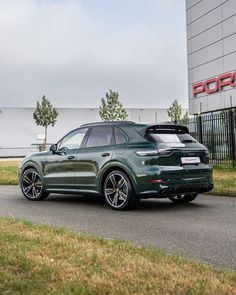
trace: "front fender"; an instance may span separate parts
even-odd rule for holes
[[[20,171],[19,180],[23,172],[24,171],[28,168],[32,168],[31,167],[37,170],[37,171],[40,175],[43,181],[43,175],[42,168],[40,164],[32,160],[31,160],[24,162],[20,168]]]

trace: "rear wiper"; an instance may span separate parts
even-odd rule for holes
[[[196,143],[196,141],[190,139],[186,139],[186,140],[181,141],[181,143]]]

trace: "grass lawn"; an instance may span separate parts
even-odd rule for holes
[[[229,169],[225,168],[221,168],[220,166],[213,166],[213,167],[214,189],[210,192],[210,194],[215,195],[229,196],[236,197],[236,169],[234,168]]]
[[[0,184],[4,184],[11,185],[18,184],[18,168],[20,161],[0,161]]]
[[[236,294],[236,272],[217,269],[196,261],[186,259],[171,255],[167,255],[160,251],[145,247],[138,247],[126,242],[111,240],[76,234],[66,230],[37,225],[13,219],[0,218],[0,294],[103,294],[171,294],[175,295],[182,294],[198,295],[203,294],[221,294]]]
[[[214,188],[210,193],[210,194],[215,195],[231,196],[236,197],[236,169],[232,169],[222,168],[218,166],[214,166]],[[19,161],[1,161],[0,164],[0,184],[18,184],[18,169]]]

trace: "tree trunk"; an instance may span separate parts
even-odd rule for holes
[[[44,150],[48,149],[47,148],[47,126],[45,126],[45,133],[44,146]]]

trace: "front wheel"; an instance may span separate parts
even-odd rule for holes
[[[196,198],[198,194],[196,193],[189,193],[187,194],[178,194],[170,196],[169,198],[172,202],[177,203],[188,203],[192,201]]]
[[[31,168],[29,169],[27,169],[22,175],[20,184],[23,195],[29,200],[35,201],[39,201],[44,199],[48,197],[49,193],[46,193],[44,190],[43,183],[41,177],[37,171],[35,169]]]
[[[134,208],[137,204],[138,204],[139,200],[135,195],[130,181],[126,174],[121,171],[117,170],[118,171],[112,171],[106,178],[103,185],[103,191],[104,197],[108,205],[112,207],[113,209],[118,210],[126,210]]]

